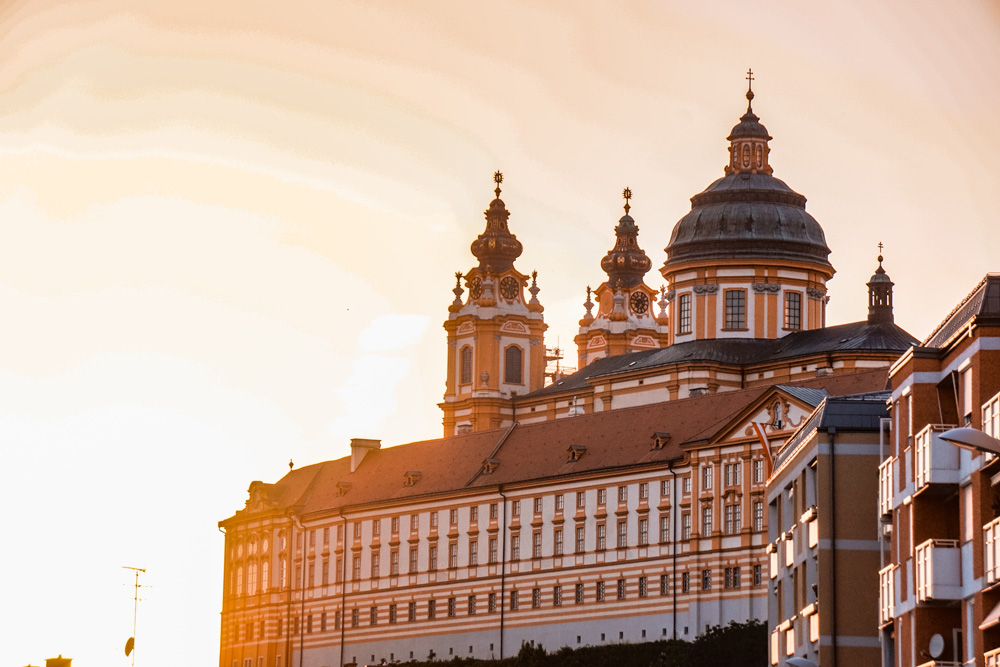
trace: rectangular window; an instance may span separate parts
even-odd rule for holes
[[[665,510],[661,512],[659,520],[659,543],[667,543],[670,539],[670,525],[669,510]]]
[[[541,595],[540,588],[535,587],[532,591],[532,608],[539,608],[541,604]]]
[[[471,506],[470,509],[470,523],[476,523],[478,520],[478,506]]]
[[[493,564],[497,563],[498,559],[498,539],[492,536],[489,540],[489,563]]]
[[[627,486],[618,486],[618,502],[623,503],[627,502]]]
[[[585,508],[585,493],[581,491],[576,493],[576,504],[577,508]]]
[[[352,627],[357,627],[359,624],[359,610],[355,608],[352,611]]]
[[[455,526],[458,522],[458,509],[451,509],[449,513],[450,525]]]
[[[639,533],[639,540],[638,544],[641,546],[646,546],[648,543],[648,518],[640,518],[638,523]]]
[[[490,519],[495,521],[498,517],[498,503],[491,503],[490,508]]]
[[[682,490],[683,494],[690,494],[692,485],[691,478],[692,477],[688,476],[683,478],[683,488]]]
[[[330,531],[329,527],[323,528],[323,543],[324,547],[328,546],[330,537]]]
[[[670,498],[670,480],[661,480],[661,489],[660,494],[662,498]]]
[[[542,511],[542,497],[537,497],[533,499],[534,509],[534,513],[539,515]]]
[[[762,585],[762,566],[759,564],[755,564],[753,567],[753,585],[758,586]]]
[[[373,605],[370,609],[370,625],[377,625],[378,619],[377,607]]]
[[[341,583],[343,574],[343,562],[342,558],[338,557],[335,562],[335,575],[334,573],[336,583]]]
[[[408,604],[408,614],[407,619],[411,622],[416,620],[416,606],[417,606],[415,601],[410,601]]]
[[[396,548],[390,551],[390,576],[398,576],[399,572],[399,552]]]
[[[678,325],[677,334],[687,334],[691,332],[691,294],[681,294],[678,299],[679,303]]]
[[[705,591],[711,590],[711,569],[703,569],[702,572],[702,590]]]
[[[360,522],[355,522],[353,525],[353,534],[355,539],[360,539],[362,531],[362,526]]]
[[[553,536],[553,552],[554,556],[563,556],[563,529],[554,529]]]
[[[329,561],[325,559],[322,562],[322,585],[324,586],[328,585],[329,581]]]
[[[639,597],[643,598],[648,596],[648,578],[645,576],[641,576],[639,579]]]
[[[541,558],[542,554],[542,536],[541,532],[537,531],[533,533],[532,556],[534,558]]]
[[[702,511],[702,536],[707,537],[711,534],[713,526],[712,515],[712,507],[705,507]]]
[[[607,494],[606,489],[598,489],[597,495],[597,499],[598,505],[606,505],[606,498]]]
[[[581,583],[577,583],[575,586],[575,603],[579,604],[583,603],[584,599],[584,585]]]
[[[512,516],[520,516],[520,500],[513,500],[512,503]]]
[[[396,535],[399,531],[399,519],[398,515],[391,518],[391,532]]]
[[[372,520],[372,534],[374,538],[380,535],[380,527],[381,523],[379,519]]]
[[[753,481],[755,484],[759,484],[763,483],[764,479],[764,464],[763,460],[757,459],[759,460],[754,460],[752,464],[753,468]]]
[[[438,525],[438,511],[430,512],[430,529],[436,529]]]
[[[371,578],[379,578],[380,560],[380,554],[377,552],[371,554]]]
[[[617,599],[625,599],[626,595],[626,581],[623,577],[617,580]]]
[[[431,620],[435,619],[436,615],[436,600],[428,600],[428,619]]]
[[[496,592],[490,592],[488,596],[488,613],[496,613]]]
[[[662,574],[660,577],[660,594],[665,595],[669,594],[669,578],[667,574]]]
[[[476,595],[469,595],[467,599],[467,614],[470,616],[474,616],[476,613]]]
[[[606,546],[606,524],[602,523],[597,525],[597,550],[601,551],[605,550]]]
[[[738,506],[734,505],[725,505],[724,510],[724,532],[729,535],[731,535],[738,531],[734,530],[735,517]]]
[[[469,540],[469,566],[478,566],[478,540]]]
[[[585,550],[585,526],[577,526],[576,529],[576,545],[575,552],[579,554],[583,553]]]
[[[746,329],[746,293],[741,290],[725,290],[725,329]]]
[[[597,601],[604,601],[605,597],[605,581],[598,581],[596,587],[596,597]]]
[[[447,617],[456,617],[456,598],[450,596],[447,603]]]
[[[639,488],[639,499],[648,499],[648,493],[649,487],[648,483],[640,483]]]
[[[416,574],[418,571],[418,549],[415,547],[411,547],[409,551],[409,574]]]
[[[711,466],[706,466],[702,468],[702,491],[707,491],[712,489],[712,474],[713,470]]]
[[[741,588],[741,567],[733,567],[733,588]]]
[[[518,590],[512,590],[510,596],[510,610],[517,610],[519,602],[518,597]]]
[[[354,556],[352,564],[352,580],[357,581],[361,579],[361,556]]]
[[[458,547],[457,543],[449,543],[449,568],[454,569],[458,567]]]
[[[391,603],[389,609],[389,621],[391,625],[397,623],[397,603]]]
[[[682,513],[682,539],[686,540],[690,539],[692,528],[691,513]]]
[[[429,547],[428,567],[428,571],[437,571],[438,553],[438,548],[435,544]]]
[[[785,292],[785,310],[784,325],[785,329],[793,330],[797,330],[801,328],[801,294],[796,292]]]
[[[763,501],[754,501],[754,532],[761,532],[764,527],[764,520]]]
[[[555,497],[555,511],[562,511],[564,508],[564,494],[557,494]]]
[[[520,539],[519,535],[511,535],[511,556],[512,560],[520,560]]]
[[[419,514],[412,514],[410,520],[410,524],[411,532],[417,532],[419,529]]]
[[[562,586],[556,585],[553,589],[553,605],[557,607],[562,605]]]
[[[627,545],[627,521],[618,521],[618,531],[617,544],[618,548],[625,548]]]

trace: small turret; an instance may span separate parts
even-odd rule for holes
[[[879,254],[878,259],[878,266],[875,272],[867,283],[869,310],[867,319],[869,323],[894,322],[892,299],[893,299],[893,283],[882,266],[883,256]],[[880,243],[878,245],[881,253],[884,244]]]

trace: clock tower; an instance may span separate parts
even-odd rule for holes
[[[496,196],[485,213],[486,228],[471,245],[471,251],[480,263],[465,273],[456,273],[455,299],[449,307],[449,316],[444,324],[448,342],[446,390],[441,404],[445,436],[508,426],[513,422],[513,407],[516,397],[541,388],[544,382],[545,358],[543,308],[538,299],[537,272],[528,277],[513,267],[524,247],[508,229],[509,212],[500,197],[503,175],[498,171],[494,176]]]
[[[625,215],[621,217],[615,229],[616,243],[601,261],[601,266],[609,278],[594,290],[587,288],[586,313],[580,321],[580,328],[575,340],[578,350],[578,366],[582,368],[600,358],[644,350],[661,348],[669,344],[669,329],[666,312],[667,303],[660,293],[645,284],[644,277],[651,267],[651,261],[637,243],[638,227],[629,213],[632,193],[628,187],[623,190]]]

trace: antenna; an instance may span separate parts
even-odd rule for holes
[[[136,631],[137,607],[138,599],[138,591],[140,587],[138,580],[139,574],[147,571],[143,568],[134,567],[128,566],[122,566],[122,569],[126,569],[133,570],[135,574],[134,595],[133,633],[126,643],[125,650],[126,657],[131,654],[132,662],[132,666],[134,667],[135,662],[134,658],[135,654],[134,648]]]

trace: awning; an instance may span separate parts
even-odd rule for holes
[[[980,630],[984,630],[992,627],[1000,623],[1000,601],[993,608],[991,612],[987,615],[982,624],[978,625]]]

